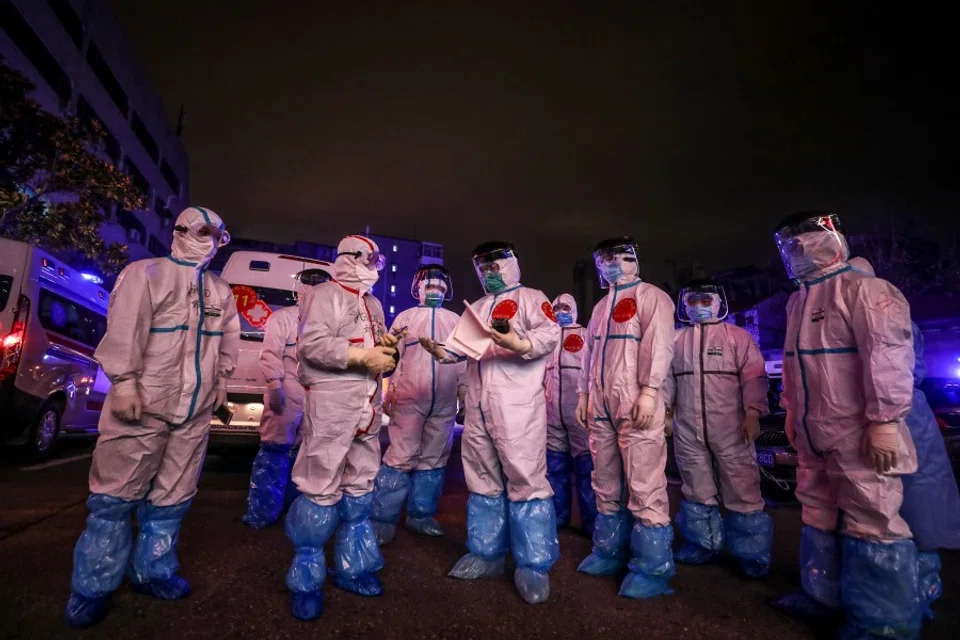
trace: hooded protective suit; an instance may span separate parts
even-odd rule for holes
[[[95,356],[112,385],[99,421],[99,435],[90,470],[90,514],[74,553],[73,593],[67,608],[68,622],[79,627],[94,623],[106,614],[107,596],[119,586],[131,552],[131,514],[136,508],[140,531],[130,567],[130,578],[137,590],[168,600],[189,594],[189,585],[177,575],[176,544],[181,521],[195,493],[207,445],[212,411],[226,399],[226,383],[236,366],[240,328],[235,302],[228,284],[205,268],[220,246],[230,240],[221,219],[209,209],[191,207],[182,212],[176,222],[172,251],[169,257],[137,261],[123,270],[110,297],[107,330]]]
[[[318,617],[322,610],[321,588],[326,574],[323,544],[336,532],[334,578],[338,586],[361,595],[376,596],[383,590],[375,574],[384,564],[370,519],[374,482],[380,462],[381,376],[365,358],[377,352],[385,331],[383,312],[379,301],[368,292],[377,279],[376,257],[380,255],[375,242],[362,236],[348,236],[339,244],[333,281],[322,283],[310,290],[301,304],[297,353],[299,360],[299,377],[306,390],[300,452],[294,465],[292,478],[302,495],[293,503],[286,519],[286,531],[296,547],[295,559],[287,575],[287,587],[294,592],[293,615],[304,620]]]
[[[523,598],[531,604],[545,601],[549,594],[548,572],[560,555],[552,497],[553,493],[546,476],[546,412],[543,383],[547,362],[559,342],[560,332],[549,301],[542,292],[520,285],[520,269],[512,248],[491,251],[504,257],[484,263],[499,277],[484,278],[486,291],[496,282],[496,290],[471,305],[480,319],[490,325],[496,320],[506,320],[519,340],[529,347],[523,354],[492,343],[480,360],[468,361],[465,421],[461,444],[465,477],[470,494],[468,502],[468,548],[470,553],[460,559],[449,575],[465,580],[503,573],[506,552],[511,549],[517,566],[514,581]]]
[[[570,307],[570,324],[561,325],[561,340],[547,366],[545,389],[547,409],[547,475],[554,492],[553,499],[559,528],[570,524],[572,496],[570,485],[571,471],[575,478],[582,529],[591,537],[597,513],[596,498],[592,486],[593,463],[590,454],[587,433],[577,422],[576,411],[578,399],[577,387],[582,366],[586,329],[577,323],[577,304],[570,294],[563,294],[553,301],[553,307],[564,304]]]
[[[391,540],[405,501],[407,512],[406,527],[414,532],[434,536],[442,535],[442,530],[434,518],[443,487],[444,471],[452,448],[459,387],[466,384],[466,362],[443,366],[417,343],[420,336],[440,341],[452,332],[460,317],[451,311],[426,305],[426,285],[439,286],[439,282],[428,280],[419,287],[419,306],[401,312],[394,321],[392,330],[396,332],[406,328],[407,333],[399,347],[400,363],[391,378],[389,392],[393,414],[389,426],[390,442],[376,481],[373,518],[379,541],[383,545]]]
[[[620,595],[640,599],[672,593],[668,582],[675,572],[672,552],[673,532],[670,521],[665,470],[667,451],[664,429],[664,407],[660,392],[672,364],[674,335],[674,305],[667,293],[639,279],[637,262],[632,254],[618,253],[612,262],[597,265],[602,277],[609,285],[609,292],[595,307],[588,327],[583,369],[578,385],[582,403],[587,402],[586,413],[591,451],[595,466],[593,481],[599,512],[595,528],[593,553],[581,563],[579,570],[590,575],[612,575],[620,572],[630,554],[630,572],[621,586]],[[652,404],[650,424],[644,430],[635,424],[632,414],[646,393]],[[630,513],[636,519],[631,532]]]
[[[804,527],[800,561],[802,585],[809,598],[829,607],[843,606],[850,631],[890,637],[914,637],[919,628],[918,555],[907,523],[900,514],[903,492],[900,475],[917,471],[916,452],[904,419],[912,407],[914,358],[909,306],[900,291],[884,280],[858,273],[847,262],[849,253],[835,214],[798,214],[783,222],[777,235],[788,271],[802,283],[788,301],[781,404],[787,411],[786,432],[798,454],[797,497],[801,501]],[[876,460],[896,453],[896,463],[879,473]],[[797,611],[790,596],[773,604],[789,611]]]
[[[747,575],[757,578],[770,570],[773,523],[765,512],[753,440],[746,441],[743,425],[748,409],[757,417],[768,415],[768,384],[763,357],[753,337],[746,330],[731,324],[714,320],[682,328],[676,333],[672,369],[663,386],[663,397],[675,416],[674,449],[681,476],[684,500],[681,504],[678,526],[688,544],[677,553],[677,560],[690,565],[706,562],[722,549],[725,539]],[[729,512],[723,527],[719,511],[720,497]]]

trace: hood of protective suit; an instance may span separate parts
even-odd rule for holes
[[[379,278],[379,271],[367,265],[370,253],[379,251],[377,244],[372,240],[363,236],[352,235],[344,238],[338,245],[338,255],[334,263],[335,279],[342,284],[348,287],[359,291],[364,294],[370,291]],[[359,252],[360,256],[351,255]]]
[[[224,244],[223,239],[228,239],[222,219],[212,210],[201,207],[189,207],[181,212],[176,221],[175,227],[185,227],[187,231],[174,231],[171,252],[171,256],[177,260],[204,267],[212,260],[220,246]],[[201,236],[197,230],[205,226],[219,227],[223,235],[219,238],[212,235]]]
[[[841,234],[837,234],[817,231],[813,232],[802,233],[796,236],[803,248],[802,254],[790,257],[791,267],[795,277],[805,280],[819,275],[831,268],[846,262],[849,258],[849,249],[845,237]]]
[[[577,324],[578,318],[578,309],[576,301],[572,295],[564,293],[553,300],[551,304],[554,307],[561,303],[569,305],[571,309],[572,320],[571,324]]]
[[[913,337],[913,344],[915,359],[915,363],[913,372],[914,386],[918,387],[925,378],[927,372],[924,357],[924,340],[923,335],[919,328],[915,323],[911,322]]]
[[[855,257],[849,259],[849,265],[856,271],[869,276],[875,277],[876,275],[875,271],[871,263],[866,258],[860,257]]]
[[[512,288],[520,283],[521,275],[518,261],[516,257],[507,258],[496,260],[496,263],[499,267],[499,274],[504,284],[504,290]],[[481,283],[487,293],[498,293],[489,290],[485,282],[481,278]]]

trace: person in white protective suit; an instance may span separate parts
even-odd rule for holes
[[[551,487],[546,476],[546,411],[543,384],[546,366],[561,335],[550,302],[542,292],[522,286],[515,248],[510,243],[493,241],[476,247],[472,261],[487,294],[470,306],[480,319],[489,324],[492,343],[479,360],[469,360],[464,431],[461,444],[465,477],[470,494],[468,501],[468,554],[462,557],[448,575],[461,579],[474,579],[503,574],[507,550],[511,550],[516,564],[514,582],[525,601],[536,605],[549,597],[549,571],[560,555]],[[443,362],[453,362],[459,355],[445,351],[437,342],[421,337],[421,344]]]
[[[593,481],[599,511],[593,538],[593,552],[579,565],[579,571],[592,575],[618,575],[630,556],[629,571],[620,588],[620,596],[641,599],[672,593],[669,582],[675,572],[672,550],[673,530],[670,521],[665,470],[667,454],[661,389],[671,367],[674,337],[674,305],[667,293],[640,280],[636,244],[629,236],[600,241],[593,255],[602,284],[610,291],[595,307],[588,327],[583,369],[579,382],[578,421],[587,429],[595,467]]]
[[[686,543],[676,554],[676,561],[686,564],[704,564],[718,554],[726,542],[747,577],[761,577],[769,572],[772,548],[773,522],[765,512],[754,445],[760,431],[759,418],[769,414],[767,397],[769,386],[763,357],[756,342],[746,330],[723,321],[728,312],[724,289],[708,280],[690,282],[680,290],[678,313],[679,320],[690,325],[676,332],[672,368],[663,388],[668,420],[676,418],[673,433],[675,454],[682,481],[683,499],[677,519],[677,526]],[[719,505],[721,500],[729,513],[721,520]]]
[[[295,275],[293,290],[297,305],[283,308],[271,314],[266,324],[260,358],[260,364],[267,386],[264,398],[260,429],[261,445],[252,467],[247,511],[241,520],[255,529],[267,528],[277,522],[285,505],[296,492],[291,490],[290,476],[293,462],[296,458],[298,439],[303,416],[304,390],[298,379],[297,340],[300,303],[309,289],[331,278],[332,265],[324,263],[322,268],[310,268]]]
[[[447,269],[438,265],[426,265],[417,269],[410,292],[419,302],[419,306],[403,311],[395,318],[392,329],[395,334],[405,329],[407,337],[399,346],[400,363],[389,381],[384,410],[392,418],[388,426],[390,442],[376,480],[372,516],[379,544],[387,544],[393,537],[405,502],[407,511],[406,526],[408,530],[427,536],[441,536],[443,532],[435,517],[443,487],[445,468],[451,452],[458,399],[463,403],[466,383],[466,364],[462,362],[455,366],[442,366],[417,343],[420,336],[434,340],[443,339],[453,331],[459,320],[459,315],[441,307],[443,301],[452,299],[452,283]]]
[[[846,619],[844,633],[849,637],[916,638],[922,617],[918,580],[918,555],[909,526],[900,514],[904,486],[899,476],[917,471],[915,448],[904,419],[912,408],[914,357],[909,306],[901,293],[887,281],[857,272],[847,263],[849,254],[837,214],[806,212],[792,215],[778,225],[775,237],[789,276],[801,285],[788,301],[781,404],[787,411],[786,432],[798,454],[797,496],[802,506],[803,527],[800,552],[802,593],[786,595],[771,604],[793,615],[810,616],[842,609]]]
[[[547,475],[554,492],[554,504],[559,528],[570,525],[572,504],[571,472],[575,478],[582,530],[592,537],[597,512],[596,499],[592,486],[593,465],[586,432],[577,422],[576,411],[578,396],[577,388],[582,365],[581,361],[585,344],[586,328],[577,323],[577,304],[570,294],[562,294],[551,303],[561,329],[561,340],[548,365],[545,386],[547,409]]]
[[[900,514],[908,523],[919,551],[919,583],[925,618],[934,618],[932,606],[943,594],[943,584],[940,578],[941,561],[939,549],[960,549],[960,493],[947,450],[937,420],[920,386],[926,375],[923,334],[914,323],[912,327],[915,359],[912,409],[905,419],[916,448],[918,469],[916,473],[902,477],[904,493]],[[871,264],[865,258],[851,258],[849,262],[852,268],[872,278],[876,275]]]
[[[308,620],[321,616],[323,605],[321,588],[327,574],[323,546],[336,533],[333,572],[336,586],[362,596],[379,596],[383,588],[376,574],[384,565],[370,517],[374,484],[380,460],[381,396],[381,375],[394,369],[400,337],[386,334],[381,304],[369,293],[386,261],[374,241],[362,236],[348,236],[340,242],[334,268],[334,280],[311,288],[301,305],[297,352],[300,380],[306,390],[301,447],[291,476],[301,494],[288,510],[285,529],[295,547],[295,556],[285,581],[292,593],[292,614],[299,619]]]
[[[230,242],[222,220],[211,210],[192,206],[181,213],[175,224],[171,256],[138,261],[123,269],[110,296],[106,333],[94,356],[112,384],[99,421],[99,434],[90,469],[87,524],[75,547],[72,592],[65,612],[69,624],[80,627],[96,623],[106,615],[111,595],[120,585],[126,570],[134,590],[161,599],[178,599],[190,594],[190,586],[179,574],[176,550],[180,525],[195,493],[206,449],[212,413],[226,401],[226,382],[236,367],[240,328],[234,297],[227,283],[205,269],[220,247]],[[140,531],[133,550],[131,516],[136,511]]]

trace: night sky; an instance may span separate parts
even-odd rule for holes
[[[184,142],[191,158],[191,200],[220,212],[235,236],[331,243],[370,224],[371,231],[444,243],[460,297],[480,292],[469,264],[469,250],[484,239],[511,239],[519,248],[525,283],[554,295],[571,286],[572,263],[603,237],[628,233],[640,242],[643,276],[658,282],[673,273],[667,259],[714,269],[767,261],[773,254],[770,231],[783,214],[823,207],[843,213],[849,230],[878,215],[914,214],[929,231],[956,233],[959,196],[955,174],[955,77],[945,16],[926,15],[902,2],[889,12],[860,3],[816,2],[265,2],[261,0],[116,2],[117,14],[173,120],[182,102],[187,114]]]

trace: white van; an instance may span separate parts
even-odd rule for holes
[[[80,273],[44,251],[21,242],[0,238],[0,408],[3,418],[0,428],[0,441],[9,445],[25,445],[28,452],[37,459],[48,458],[60,436],[95,435],[109,384],[93,355],[106,330],[108,294],[96,276]]]
[[[293,293],[295,278],[302,271],[313,269],[324,270],[332,276],[333,268],[329,262],[297,256],[255,251],[237,251],[231,255],[224,267],[221,276],[232,288],[240,317],[241,339],[237,368],[228,385],[228,408],[234,413],[229,426],[214,418],[211,427],[211,443],[215,445],[234,444],[257,444],[259,440],[259,427],[263,406],[262,402],[266,387],[259,361],[266,321],[275,310],[297,304]]]

